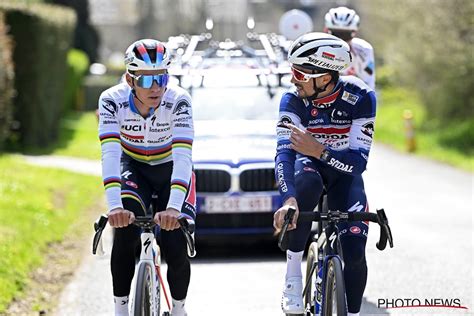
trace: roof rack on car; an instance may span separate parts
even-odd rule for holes
[[[262,80],[262,76],[266,78],[266,86],[270,96],[273,97],[273,92],[274,88],[282,86],[282,77],[290,73],[290,69],[286,60],[286,51],[287,41],[283,36],[273,33],[264,33],[248,32],[245,40],[235,40],[227,39],[223,41],[213,40],[211,33],[204,33],[197,35],[189,35],[183,34],[174,37],[170,37],[167,45],[174,56],[175,66],[169,71],[173,76],[177,78],[181,85],[184,76],[188,76],[192,77],[197,76],[201,78],[201,83],[208,70],[209,65],[218,60],[225,63],[233,59],[246,59],[251,60],[248,71],[254,73],[258,79],[259,85],[263,85]],[[271,85],[270,81],[271,77],[277,78],[275,79]]]

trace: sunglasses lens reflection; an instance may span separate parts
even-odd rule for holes
[[[168,79],[168,74],[163,74],[159,75],[140,75],[137,81],[137,84],[139,87],[148,89],[152,87],[154,81],[156,81],[159,87],[163,87],[167,85]]]

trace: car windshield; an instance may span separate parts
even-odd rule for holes
[[[202,86],[192,88],[193,116],[195,120],[276,120],[278,116],[279,105],[281,97],[286,89],[280,88],[271,88],[272,97],[270,96],[264,77],[259,87],[259,81],[256,75],[247,75],[241,72],[235,72],[231,70],[226,73],[221,72],[211,73],[207,73],[202,82]]]
[[[281,95],[281,91],[271,98],[264,87],[247,87],[243,88],[229,87],[225,88],[198,88],[193,90],[192,100],[193,104],[193,116],[195,120],[275,120],[278,116],[278,112]]]

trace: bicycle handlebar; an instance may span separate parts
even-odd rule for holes
[[[388,223],[388,219],[385,213],[384,209],[378,209],[377,213],[363,212],[352,212],[350,213],[337,211],[327,212],[300,212],[298,216],[298,222],[319,221],[321,220],[331,222],[362,221],[371,221],[379,224],[380,228],[380,235],[379,240],[376,244],[376,247],[380,250],[384,250],[388,241],[391,248],[393,248],[393,240],[390,227]],[[292,221],[296,210],[293,208],[289,208],[287,213],[285,216],[285,221],[279,234],[278,243],[279,248],[283,251],[288,250],[288,237],[287,230],[289,225]]]
[[[187,245],[188,256],[193,257],[196,255],[194,239],[192,235],[195,230],[195,223],[189,220],[181,214],[177,219],[181,230],[185,237]],[[108,221],[108,217],[106,214],[102,214],[96,221],[94,224],[95,235],[94,233],[92,252],[95,255],[100,242],[102,233],[105,228]],[[156,225],[152,217],[148,216],[137,216],[132,224],[138,227],[148,229],[153,229]],[[103,253],[103,249],[99,252]]]

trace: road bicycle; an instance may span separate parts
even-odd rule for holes
[[[161,295],[162,291],[167,304],[168,310],[163,312],[162,316],[168,316],[171,309],[169,298],[166,291],[160,269],[161,259],[161,253],[159,245],[156,242],[154,229],[156,225],[152,216],[137,216],[132,224],[141,228],[141,253],[135,271],[135,284],[132,286],[130,315],[137,316],[160,316],[161,305]],[[194,236],[195,226],[194,222],[181,215],[178,219],[178,222],[186,240],[187,246],[187,253],[189,257],[194,257],[196,253],[194,241]],[[107,215],[103,214],[94,224],[95,233],[93,241],[93,254],[104,254],[101,236],[108,220]]]
[[[298,222],[317,222],[317,230],[308,248],[307,256],[306,279],[303,294],[305,309],[305,313],[300,315],[320,315],[325,316],[330,315],[347,316],[347,308],[343,270],[343,263],[340,254],[342,254],[337,223],[351,221],[369,221],[377,223],[380,227],[380,237],[376,245],[379,250],[384,250],[388,241],[393,249],[393,240],[390,227],[384,209],[378,209],[377,213],[328,211],[323,209],[323,196],[318,205],[318,212],[300,212],[298,216]],[[285,216],[284,224],[279,234],[278,243],[281,250],[286,251],[288,247],[288,236],[287,232],[288,226],[292,221],[295,212],[295,208],[290,208]]]

